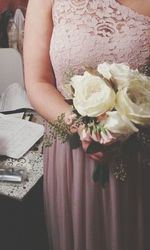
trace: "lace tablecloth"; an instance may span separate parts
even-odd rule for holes
[[[8,157],[0,156],[0,168],[10,168],[17,169],[22,168],[20,169],[25,169],[27,173],[27,180],[20,182],[22,183],[4,182],[0,181],[0,194],[9,197],[20,200],[22,200],[26,195],[33,187],[43,175],[43,158],[42,151],[43,139],[40,139],[24,156],[17,160]],[[40,117],[34,114],[34,121],[36,122],[43,123],[43,122]]]
[[[32,188],[37,182],[43,174],[43,158],[41,149],[42,145],[42,141],[38,147],[34,146],[33,150],[31,150],[23,157],[18,160],[10,159],[12,158],[1,157],[0,160],[0,167],[2,166],[17,168],[22,167],[20,168],[25,168],[27,171],[28,180],[24,181],[20,183],[4,182],[0,182],[0,194],[13,198],[17,199],[22,200],[25,196]]]

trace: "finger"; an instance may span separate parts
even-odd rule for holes
[[[93,155],[88,154],[88,157],[93,160],[95,161],[99,161],[98,157],[97,157]]]
[[[105,157],[104,153],[100,152],[95,152],[97,153],[89,154],[88,155],[89,157],[94,160],[99,161],[103,161]]]
[[[86,151],[89,146],[91,142],[92,141],[81,141],[83,150],[86,152]]]
[[[104,153],[102,152],[97,152],[93,154],[100,159],[104,158]]]

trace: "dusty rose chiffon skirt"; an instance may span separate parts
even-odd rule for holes
[[[141,165],[140,155],[130,154],[128,162],[128,175],[127,179],[124,183],[120,183],[113,175],[111,165],[109,174],[110,178],[109,183],[104,190],[99,185],[94,183],[91,176],[93,171],[94,162],[87,157],[81,148],[71,150],[68,143],[61,144],[58,140],[53,146],[44,150],[44,188],[45,210],[50,246],[55,250],[150,250],[150,167]]]

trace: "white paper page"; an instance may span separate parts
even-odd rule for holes
[[[12,111],[18,109],[24,108],[28,108],[33,109],[33,108],[30,103],[25,90],[23,86],[21,84],[17,83],[13,83],[0,94],[0,112],[8,111]]]
[[[21,112],[17,113],[7,114],[7,116],[15,117],[16,118],[23,119],[24,113],[25,112]]]
[[[23,156],[44,134],[44,126],[39,124],[24,120],[1,114],[0,115],[0,155],[4,155],[17,159]]]

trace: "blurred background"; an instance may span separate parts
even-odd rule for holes
[[[24,198],[23,200],[19,201],[6,196],[0,195],[0,243],[0,249],[5,250],[48,250],[48,243],[45,222],[43,204],[43,182],[42,177]],[[5,48],[12,48],[18,51],[22,59],[23,40],[24,32],[24,26],[26,10],[28,0],[0,0],[0,49]],[[2,76],[2,68],[0,73]]]
[[[28,1],[29,0],[0,0],[0,13],[4,12],[4,11],[9,9],[14,11],[15,9],[19,8],[23,10],[23,12],[25,12]]]
[[[28,0],[0,0],[0,47],[3,48],[7,48],[9,47],[17,49],[22,55],[22,47],[24,32],[24,21]]]

